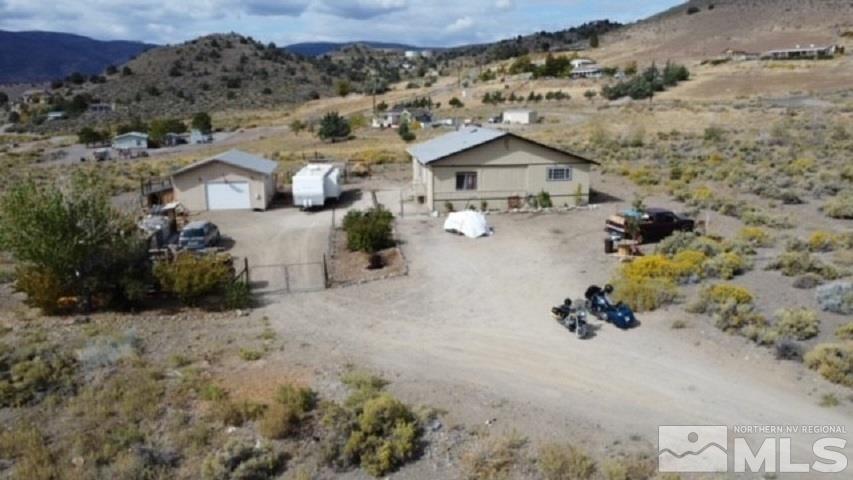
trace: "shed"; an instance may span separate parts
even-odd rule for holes
[[[433,210],[451,207],[457,211],[471,207],[481,208],[485,202],[487,208],[509,209],[542,192],[548,192],[554,206],[586,204],[590,199],[590,168],[597,163],[581,156],[504,131],[479,127],[466,127],[407,149],[412,158],[414,191]]]
[[[175,199],[191,211],[208,210],[267,210],[276,192],[276,177],[275,172],[278,166],[276,162],[238,150],[231,150],[191,164],[173,173],[172,178]]]
[[[508,124],[528,125],[536,123],[538,119],[538,115],[536,111],[527,109],[515,109],[511,110],[504,111],[502,117],[503,123]]]

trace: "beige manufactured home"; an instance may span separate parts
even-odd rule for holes
[[[276,192],[276,180],[275,171],[278,163],[237,150],[233,150],[194,163],[172,174],[172,183],[175,198],[191,211],[220,210],[267,210]]]
[[[596,162],[562,150],[542,144],[508,132],[478,127],[468,127],[412,147],[408,151],[412,158],[414,187],[416,195],[433,210],[446,210],[450,205],[455,210],[473,207],[480,208],[484,201],[491,209],[507,209],[524,205],[530,197],[544,191],[549,194],[554,206],[573,205],[589,202],[590,186],[590,169]]]

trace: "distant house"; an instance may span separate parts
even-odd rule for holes
[[[48,100],[50,96],[49,92],[43,89],[32,89],[24,91],[21,95],[21,102],[25,104],[39,104],[44,103]]]
[[[577,69],[586,66],[590,65],[594,65],[596,63],[592,60],[583,58],[578,58],[580,59],[574,59],[570,61],[571,66],[573,69]]]
[[[417,197],[433,210],[445,208],[449,205],[456,210],[472,207],[479,208],[484,201],[490,208],[505,209],[521,206],[528,198],[544,191],[549,194],[554,205],[584,203],[589,200],[590,186],[590,168],[597,162],[508,132],[480,127],[466,127],[412,147],[407,150],[413,161],[413,186]]]
[[[433,119],[432,113],[429,109],[413,108],[395,108],[386,112],[379,113],[373,120],[372,125],[375,128],[397,128],[403,123],[418,123],[421,128],[432,123]]]
[[[163,146],[176,146],[188,143],[187,142],[187,136],[184,134],[172,133],[170,132],[165,135],[163,139]]]
[[[67,118],[67,116],[65,112],[61,111],[52,111],[47,113],[47,121],[51,121],[60,120]]]
[[[839,45],[819,46],[811,45],[807,47],[797,45],[793,48],[769,50],[761,55],[761,59],[776,60],[816,59],[832,58],[837,54],[844,54],[844,47]]]
[[[113,104],[105,103],[94,103],[89,105],[87,110],[91,113],[101,114],[105,113],[109,113],[115,110]]]
[[[138,132],[129,132],[124,134],[114,137],[112,143],[112,147],[124,155],[132,155],[148,149],[148,141],[149,137],[147,134]]]
[[[192,129],[190,133],[190,138],[189,143],[194,144],[205,144],[213,142],[213,136],[210,132],[206,133],[198,129]]]
[[[574,68],[571,73],[572,78],[578,79],[579,78],[600,78],[603,74],[603,70],[601,66],[596,64],[587,64],[576,68]]]
[[[507,124],[528,125],[536,123],[538,120],[538,115],[536,111],[527,109],[514,109],[503,112],[502,119],[502,123]]]
[[[277,162],[236,150],[232,150],[227,152],[196,162],[173,173],[171,181],[174,191],[174,198],[191,211],[214,210],[267,210],[276,192],[276,171],[278,166]]]

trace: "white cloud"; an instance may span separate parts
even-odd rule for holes
[[[455,33],[463,31],[469,29],[474,26],[474,20],[468,16],[464,16],[466,17],[459,18],[455,21],[446,27],[446,31],[451,33]]]
[[[347,1],[331,0],[320,0],[315,2],[318,11],[345,18],[362,19],[368,19],[394,12],[403,10],[407,8],[408,4],[407,0],[351,0]]]
[[[507,0],[432,0],[428,2],[411,0],[180,0],[0,0],[0,30],[43,30],[76,33],[97,38],[139,40],[158,43],[176,43],[209,33],[235,31],[265,42],[272,41],[282,45],[298,41],[315,41],[378,40],[437,47],[467,43],[492,41],[519,33],[561,29],[590,20],[617,16],[621,20],[632,19],[631,14],[648,14],[676,4],[680,0],[648,0],[641,2],[626,0],[529,0],[522,2]]]

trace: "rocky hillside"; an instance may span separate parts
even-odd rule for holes
[[[88,93],[98,100],[116,103],[120,112],[127,112],[144,117],[185,114],[192,111],[258,107],[303,101],[332,93],[334,79],[322,71],[313,63],[299,56],[283,52],[274,45],[265,45],[250,38],[234,34],[205,36],[180,45],[156,48],[145,53],[121,67],[102,84],[94,86]]]
[[[853,3],[848,0],[692,0],[659,14],[608,34],[602,41],[602,55],[611,61],[643,60],[699,60],[715,56],[729,48],[754,52],[806,44],[824,44],[838,41],[845,33],[853,31]]]
[[[43,82],[65,77],[75,72],[88,75],[100,73],[111,64],[121,64],[153,46],[138,42],[120,41],[101,41],[73,34],[49,32],[16,32],[0,31],[0,84]]]

